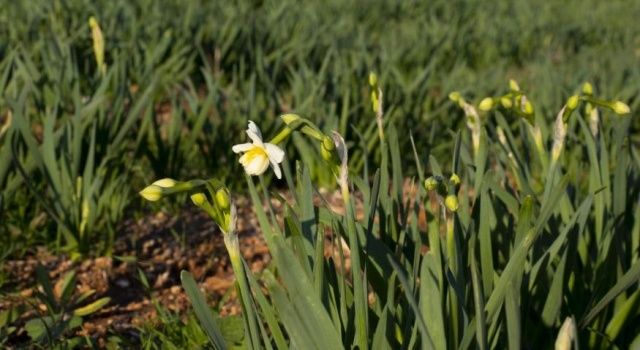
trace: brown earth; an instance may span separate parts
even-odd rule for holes
[[[192,274],[213,307],[219,310],[222,316],[240,314],[240,308],[235,298],[234,277],[223,242],[222,233],[207,215],[192,206],[185,206],[177,216],[162,212],[148,215],[139,220],[127,219],[122,225],[111,257],[98,257],[75,262],[65,255],[57,256],[42,248],[20,259],[5,261],[3,268],[9,282],[0,289],[0,311],[34,300],[35,270],[39,263],[44,266],[54,284],[59,286],[64,276],[70,271],[75,270],[77,278],[76,289],[77,295],[90,290],[96,291],[85,304],[103,297],[111,297],[111,302],[95,313],[86,317],[78,335],[86,335],[98,340],[98,346],[104,346],[106,337],[113,333],[130,338],[135,341],[138,330],[143,324],[156,321],[157,311],[153,301],[173,312],[183,315],[190,307],[190,303],[180,284],[180,272],[185,269]],[[237,228],[242,254],[253,272],[261,272],[270,260],[269,253],[252,210],[250,201],[245,198],[235,200],[238,207],[238,221]],[[16,323],[19,329],[9,340],[12,345],[28,344],[29,338],[22,326],[29,319],[35,317],[36,313],[31,305]],[[339,256],[338,248],[343,250],[347,271],[349,267],[349,252],[345,242],[334,242],[326,240],[325,255]],[[344,212],[339,193],[323,193],[324,200],[335,212]],[[282,212],[280,202],[272,201],[276,213]],[[362,216],[362,203],[357,199],[356,212]],[[148,289],[140,278],[141,273],[148,282]],[[46,305],[36,305],[46,315]],[[285,193],[280,197],[290,199]],[[416,188],[405,188],[410,192]]]

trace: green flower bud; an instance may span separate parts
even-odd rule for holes
[[[457,211],[459,207],[459,203],[456,195],[450,194],[452,195],[448,195],[445,199],[445,206],[448,210],[452,212],[456,212]]]
[[[461,181],[458,175],[454,173],[453,173],[450,178],[449,180],[452,185],[457,188],[460,185]]]
[[[520,88],[518,84],[515,80],[511,79],[510,78],[509,84],[510,90],[513,91],[520,91]]]
[[[427,191],[432,191],[436,189],[438,185],[438,184],[437,180],[433,177],[430,177],[426,179],[424,185]]]
[[[332,139],[329,137],[325,135],[322,140],[320,147],[320,151],[321,155],[325,161],[330,161],[332,160],[334,156],[335,144],[334,144]]]
[[[573,95],[568,99],[566,104],[568,109],[573,110],[574,110],[577,108],[579,101],[579,96],[577,95]]]
[[[194,204],[195,205],[199,207],[203,206],[207,201],[206,195],[204,193],[198,192],[200,193],[195,193],[190,196],[191,199]]]
[[[592,95],[593,93],[593,89],[592,85],[588,82],[586,82],[583,84],[582,91],[585,95]]]
[[[162,198],[164,194],[166,189],[173,188],[178,182],[174,180],[169,178],[165,178],[158,180],[153,183],[145,188],[141,191],[139,193],[142,197],[149,201],[156,201]]]
[[[523,112],[528,115],[533,115],[534,113],[534,108],[530,101],[527,100],[524,104],[523,108]]]
[[[220,209],[225,210],[229,209],[230,207],[230,200],[228,190],[225,188],[219,188],[215,194],[215,199],[216,203]]]
[[[505,96],[500,99],[501,106],[502,105],[505,109],[509,109],[512,108],[513,104],[513,103],[510,97],[506,96]]]
[[[612,103],[611,107],[616,114],[621,115],[627,114],[630,113],[630,107],[626,104],[621,101],[616,101]]]
[[[294,114],[285,114],[280,117],[283,121],[284,123],[288,125],[300,119],[300,118],[298,115]]]
[[[488,97],[482,100],[479,105],[479,109],[486,112],[491,110],[493,108],[494,102],[492,98]]]
[[[455,91],[453,92],[451,92],[448,97],[449,97],[450,100],[454,102],[459,103],[461,96],[459,92]]]
[[[369,82],[370,86],[375,87],[378,83],[378,79],[376,74],[372,72],[370,72],[369,77]]]
[[[156,201],[163,197],[162,196],[163,192],[161,187],[156,185],[149,185],[141,191],[139,193],[143,198],[149,201]]]
[[[164,178],[154,182],[152,185],[154,185],[158,186],[162,188],[170,188],[174,187],[177,183],[178,182],[170,178]]]

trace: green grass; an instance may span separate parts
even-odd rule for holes
[[[247,119],[255,120],[268,132],[278,127],[277,115],[292,110],[304,115],[325,130],[337,130],[353,142],[368,145],[352,157],[352,167],[359,169],[366,157],[375,162],[375,128],[368,122],[365,78],[370,70],[378,72],[390,105],[385,114],[402,132],[414,132],[417,148],[428,147],[441,156],[453,149],[450,140],[436,136],[462,125],[461,115],[445,97],[455,88],[479,96],[493,93],[509,78],[517,78],[545,117],[550,118],[556,107],[584,80],[592,81],[601,93],[625,100],[638,95],[638,44],[640,29],[634,23],[638,5],[624,1],[517,2],[501,4],[482,2],[445,1],[406,3],[329,1],[322,4],[293,2],[182,2],[124,1],[94,2],[76,0],[44,2],[7,2],[0,11],[0,110],[5,120],[10,110],[13,124],[0,138],[2,199],[0,205],[7,214],[1,229],[24,242],[58,242],[55,246],[88,253],[79,241],[83,198],[90,201],[90,236],[111,237],[126,205],[140,206],[130,195],[142,184],[159,177],[213,176],[231,179],[239,168],[227,150],[244,128]],[[94,59],[88,17],[95,15],[104,35],[106,75],[100,75]],[[48,136],[47,150],[36,151],[30,133],[49,119],[53,137]],[[331,183],[331,176],[310,158],[312,177],[326,184]],[[78,176],[86,175],[82,198],[73,198]],[[13,164],[12,139],[25,173],[21,175]],[[29,222],[47,208],[52,208],[43,222]],[[119,197],[116,203],[104,203],[100,196]],[[410,149],[408,138],[400,138],[400,149]],[[296,140],[296,149],[310,146],[303,140]],[[35,147],[45,140],[36,130]],[[109,239],[96,253],[109,251]],[[65,177],[57,185],[59,171]],[[102,178],[87,182],[86,176]],[[41,162],[39,153],[50,159]],[[405,162],[412,157],[404,151]]]

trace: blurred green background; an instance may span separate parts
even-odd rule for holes
[[[446,96],[455,89],[477,102],[482,97],[503,91],[508,78],[516,79],[541,114],[550,122],[564,102],[585,80],[593,83],[598,94],[626,101],[633,111],[639,108],[640,72],[640,2],[587,0],[553,1],[292,1],[129,1],[125,0],[0,1],[0,120],[3,126],[0,132],[0,243],[2,256],[20,254],[36,245],[82,254],[108,254],[122,218],[145,215],[137,191],[157,178],[223,177],[232,188],[238,185],[239,166],[230,146],[243,141],[247,120],[253,120],[270,136],[282,125],[277,115],[293,111],[316,122],[323,130],[339,130],[356,149],[352,166],[359,168],[377,146],[374,117],[370,109],[368,72],[377,72],[385,94],[386,118],[404,135],[413,134],[418,148],[436,155],[449,155],[453,145],[448,133],[464,124],[464,115]],[[95,16],[104,35],[106,74],[101,75],[96,65],[88,18]],[[305,159],[316,181],[330,183],[332,175],[313,158]],[[289,151],[311,147],[295,137]],[[409,137],[401,137],[400,150],[411,150]],[[638,119],[632,122],[633,142],[638,142]],[[406,164],[412,164],[413,152],[404,152]]]

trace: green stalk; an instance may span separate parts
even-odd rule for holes
[[[454,222],[452,212],[447,215],[446,210],[443,205],[441,209],[446,217],[446,237],[447,259],[452,274],[457,281],[458,278],[458,273],[457,250],[454,228]],[[451,319],[451,344],[452,348],[458,348],[459,331],[458,304],[457,296],[453,286],[449,286],[450,315]]]
[[[234,274],[238,283],[240,297],[244,312],[247,329],[246,332],[250,336],[251,346],[253,348],[259,348],[260,346],[259,329],[256,316],[251,297],[252,295],[246,278],[239,246],[238,238],[236,234],[232,232],[224,235],[224,242],[227,249]]]
[[[352,271],[354,290],[355,315],[356,321],[356,335],[355,344],[361,349],[368,349],[368,317],[367,293],[363,279],[363,274],[361,269],[360,252],[360,246],[356,229],[354,209],[350,197],[349,189],[346,183],[341,183],[341,190],[346,210],[347,231],[349,239],[351,253]]]

